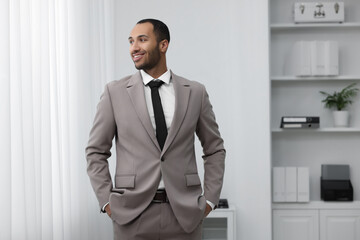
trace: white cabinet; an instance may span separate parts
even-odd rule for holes
[[[360,210],[321,210],[320,213],[320,236],[321,236],[320,240],[360,240]]]
[[[207,240],[236,240],[236,212],[234,206],[230,205],[229,208],[218,208],[213,211],[204,219],[203,224],[202,235],[202,239]]]
[[[319,240],[319,230],[318,211],[314,210],[273,210],[273,239],[276,240]]]
[[[360,240],[360,201],[341,203],[329,202],[331,203],[314,201],[309,204],[273,204],[273,240]]]

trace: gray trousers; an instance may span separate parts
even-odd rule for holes
[[[125,225],[120,225],[113,221],[114,235],[114,240],[201,240],[202,222],[198,225],[196,229],[191,233],[186,233],[179,224],[171,208],[169,203],[151,203],[147,209],[138,217],[129,223]]]

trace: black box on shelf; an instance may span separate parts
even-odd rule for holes
[[[353,201],[353,187],[350,180],[350,174],[349,165],[322,165],[321,188],[321,199],[325,201]]]
[[[218,209],[219,208],[229,208],[228,201],[227,199],[219,199]]]
[[[353,201],[353,188],[350,180],[325,180],[321,179],[321,199],[325,201]]]

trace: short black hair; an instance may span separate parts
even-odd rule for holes
[[[168,27],[161,21],[156,19],[152,19],[148,18],[150,19],[143,19],[136,23],[138,24],[147,23],[147,22],[152,24],[153,26],[154,35],[155,34],[157,38],[157,42],[159,42],[165,39],[169,42],[170,42],[170,33]]]

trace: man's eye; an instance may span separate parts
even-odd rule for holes
[[[140,40],[141,42],[145,42],[147,40],[145,38],[141,38]]]
[[[135,41],[131,40],[130,39],[129,44],[133,44],[133,42]]]

